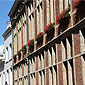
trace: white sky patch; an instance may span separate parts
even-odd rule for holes
[[[3,53],[4,45],[0,45],[0,53]]]

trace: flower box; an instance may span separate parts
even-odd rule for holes
[[[26,45],[25,45],[22,47],[22,51],[25,56],[26,53]]]
[[[27,44],[29,47],[33,46],[34,44],[34,39],[30,40],[29,40]]]
[[[17,54],[19,56],[21,56],[21,51],[18,51]]]
[[[57,14],[56,20],[56,24],[66,22],[67,20],[67,18],[68,20],[70,16],[70,12],[69,14],[70,10],[71,9],[67,8],[63,11],[58,15]]]
[[[14,61],[14,65],[16,63],[17,57],[16,58],[17,54],[13,56]]]
[[[12,57],[15,58],[16,58],[17,54],[16,54]]]
[[[47,34],[54,32],[55,28],[55,26],[54,28],[55,23],[52,23],[48,24],[46,27],[45,25],[44,32]]]
[[[33,52],[34,48],[34,39],[30,40],[29,40],[27,44],[29,48],[29,52]]]
[[[85,0],[75,0],[77,1],[73,1],[73,8],[79,8],[85,6]]]
[[[36,38],[35,38],[37,42],[39,42],[43,40],[44,33],[43,32],[39,32],[37,36],[36,34]]]

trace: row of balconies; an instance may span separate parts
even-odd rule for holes
[[[75,1],[74,6],[72,7],[77,8],[76,12],[75,10],[71,13],[70,14],[70,9],[69,8],[64,11],[57,16],[55,24],[53,23],[48,24],[44,29],[44,32],[40,32],[35,38],[36,39],[29,40],[27,44],[28,45],[23,46],[23,48],[19,51],[17,52],[18,58],[19,59],[16,59],[16,54],[14,57],[14,61],[16,64],[16,60],[19,60],[23,59],[23,56],[26,55],[27,52],[26,47],[28,47],[28,55],[29,55],[36,51],[37,50],[38,50],[44,46],[45,46],[47,42],[47,45],[50,40],[50,43],[53,39],[54,38],[55,40],[55,37],[63,33],[63,31],[64,33],[66,29],[72,26],[72,22],[73,22],[73,24],[73,25],[77,23],[79,20],[84,18],[84,12],[83,11],[85,10],[81,10],[81,6],[80,8],[81,4],[83,8],[84,7],[84,3],[81,3],[75,6],[75,3],[78,3],[76,2]],[[73,21],[71,20],[71,16],[73,19]],[[81,11],[83,15],[80,14]],[[49,45],[50,47],[50,44]]]

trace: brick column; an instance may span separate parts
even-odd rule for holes
[[[24,77],[22,77],[22,85],[24,85]]]
[[[73,34],[74,40],[73,38],[74,42],[74,55],[76,55],[80,53],[80,36],[79,32],[77,32]]]
[[[56,11],[55,9],[56,13],[56,17],[59,13],[59,0],[55,0],[55,7]]]
[[[18,21],[16,25],[17,33],[17,52],[18,50]]]
[[[58,55],[58,61],[59,63],[62,59],[62,52],[61,48],[61,44],[60,41],[57,45],[57,49],[58,53],[57,51]]]
[[[22,48],[23,46],[23,17],[21,15],[21,31],[22,43]]]
[[[49,66],[48,65],[48,51],[45,51],[45,67]]]
[[[46,71],[46,76],[45,79],[46,77],[45,81],[45,85],[49,85],[49,68],[47,68]]]
[[[36,85],[39,85],[38,76],[39,76],[37,71],[36,74]]]
[[[77,57],[76,59],[75,57],[75,68],[76,80],[76,85],[83,85],[82,74],[82,68],[81,61],[81,57]]]
[[[43,0],[44,10],[44,28],[47,24],[47,17],[46,14],[47,16],[46,4],[46,0]]]
[[[19,80],[17,80],[17,85],[19,85]]]
[[[63,85],[63,75],[62,68],[62,64],[58,64],[58,80],[59,84],[58,82],[59,85]]]

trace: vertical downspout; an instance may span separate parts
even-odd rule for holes
[[[26,43],[28,43],[28,15],[27,4],[25,4],[25,8],[26,18]],[[27,73],[28,85],[29,85],[29,66],[28,57],[27,59]],[[26,46],[27,50],[26,55],[28,55],[28,46]]]
[[[13,59],[13,28],[11,28],[12,30],[12,85],[14,85],[14,78],[13,67],[14,60]]]

